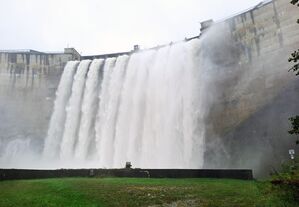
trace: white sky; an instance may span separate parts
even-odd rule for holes
[[[118,52],[131,50],[135,44],[139,44],[144,48],[179,40],[189,37],[198,35],[200,27],[200,22],[209,19],[219,20],[258,4],[262,0],[151,0],[0,0],[0,49],[34,49],[42,51],[62,51],[65,46],[74,47],[81,53],[85,55]]]

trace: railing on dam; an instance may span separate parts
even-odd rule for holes
[[[95,55],[81,56],[81,60],[82,60],[91,59],[89,60],[98,59],[103,59],[117,57],[123,55],[129,55],[138,51],[155,50],[168,46],[173,44],[177,44],[177,43],[190,41],[194,39],[196,39],[200,37],[200,35],[189,38],[186,38],[183,40],[175,42],[171,42],[168,44],[160,45],[150,48],[140,50],[138,45],[135,45],[133,50],[126,52],[122,52],[106,54]]]
[[[129,51],[131,52],[123,52],[115,53],[107,54],[97,55],[81,56],[81,60],[90,59],[90,60],[95,59],[104,59],[108,58],[117,57],[123,55],[128,55],[132,53],[134,51]]]

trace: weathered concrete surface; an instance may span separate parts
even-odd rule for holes
[[[81,56],[74,48],[65,48],[63,52],[58,52],[54,53],[48,52],[41,52],[33,50],[0,50],[0,72],[5,73],[21,75],[25,75],[40,74],[47,75],[55,73],[61,73],[61,71],[64,67],[67,61],[72,60],[80,60]]]
[[[294,139],[287,132],[289,127],[287,118],[299,113],[298,105],[299,101],[298,80],[288,69],[292,66],[288,62],[288,58],[293,51],[299,48],[299,26],[296,22],[299,15],[299,11],[297,7],[284,0],[274,0],[241,14],[217,24],[207,33],[206,42],[209,46],[209,60],[211,64],[209,76],[214,76],[210,83],[213,96],[209,97],[211,106],[207,116],[208,130],[207,134],[206,167],[243,167],[257,169],[256,173],[265,175],[269,173],[272,167],[277,167],[281,161],[288,159],[288,148],[295,148]]]
[[[6,149],[8,141],[12,141],[18,139],[30,139],[37,150],[40,149],[47,131],[48,124],[52,109],[53,102],[55,98],[55,92],[59,82],[62,71],[67,61],[80,58],[79,54],[72,48],[66,48],[64,52],[58,53],[45,53],[32,50],[6,51],[0,50],[0,155]]]

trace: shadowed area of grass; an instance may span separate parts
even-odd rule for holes
[[[0,206],[6,207],[13,206],[31,207],[36,206],[131,206],[201,206],[205,207],[212,206],[218,207],[265,206],[275,206],[279,207],[284,206],[296,206],[296,204],[286,200],[279,195],[279,192],[274,191],[268,182],[249,181],[220,179],[151,179],[129,178],[67,178],[63,179],[50,179],[32,180],[4,181],[0,182]]]

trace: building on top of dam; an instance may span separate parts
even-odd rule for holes
[[[34,50],[29,49],[21,50],[0,50],[0,71],[7,70],[5,71],[11,73],[22,74],[26,72],[24,71],[35,73],[41,72],[41,70],[47,73],[54,72],[61,72],[65,65],[67,61],[74,60],[80,60],[81,58],[80,54],[73,48],[65,48],[64,51],[58,52],[42,52]]]

